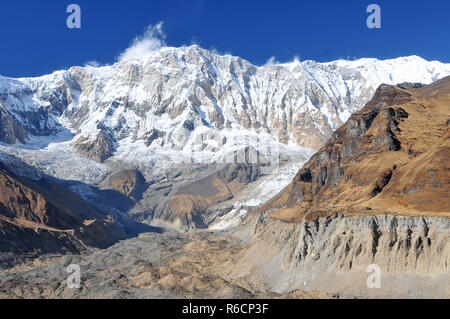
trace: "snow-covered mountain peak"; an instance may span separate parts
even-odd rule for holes
[[[242,135],[252,141],[267,135],[277,139],[284,148],[315,149],[328,139],[333,130],[345,122],[351,113],[361,108],[371,97],[377,87],[383,83],[420,82],[426,84],[450,74],[450,65],[434,61],[430,62],[415,56],[387,60],[361,59],[354,61],[340,60],[324,63],[309,60],[256,66],[242,58],[230,55],[221,55],[194,45],[176,48],[163,46],[140,60],[124,60],[108,66],[79,66],[40,77],[15,79],[0,77],[0,105],[4,105],[4,112],[17,126],[12,130],[5,128],[3,142],[25,141],[34,137],[45,136],[49,139],[67,130],[73,138],[70,142],[80,154],[101,161],[113,156],[121,160],[147,159],[157,154],[205,152],[210,158],[234,146],[233,140]]]

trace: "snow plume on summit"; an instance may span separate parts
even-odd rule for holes
[[[123,53],[121,53],[118,59],[120,63],[121,62],[131,60],[138,60],[143,61],[153,52],[158,50],[165,45],[165,35],[163,31],[163,22],[161,21],[155,25],[151,25],[147,26],[143,34],[144,35],[137,36],[133,41],[130,47],[126,49]]]
[[[276,60],[275,56],[271,56],[266,62],[264,65],[265,66],[271,66],[281,64]]]

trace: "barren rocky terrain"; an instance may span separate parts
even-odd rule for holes
[[[159,229],[154,232],[144,233],[137,237],[122,241],[104,250],[93,250],[82,255],[46,255],[15,267],[3,270],[0,274],[0,298],[277,298],[281,297],[296,298],[320,298],[331,297],[323,293],[294,291],[282,294],[273,292],[263,284],[255,284],[245,278],[234,279],[225,277],[220,267],[243,249],[244,243],[231,237],[204,232],[192,235],[183,234],[169,229]],[[81,288],[68,288],[66,280],[70,274],[65,271],[69,264],[78,264],[81,269]]]

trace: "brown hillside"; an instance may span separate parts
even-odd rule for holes
[[[196,221],[197,227],[205,227],[199,221],[205,214],[209,207],[233,198],[244,186],[254,181],[260,174],[260,164],[229,164],[224,168],[217,172],[208,176],[195,181],[180,188],[170,199],[167,209],[174,217],[179,217],[191,220]]]
[[[35,181],[14,174],[4,165],[0,162],[0,251],[50,251],[77,250],[85,244],[96,247],[105,247],[118,239],[125,238],[123,231],[104,214],[79,197],[55,182],[45,178]]]
[[[396,86],[381,85],[370,102],[360,111],[353,114],[347,122],[334,133],[332,137],[300,170],[291,184],[257,211],[273,210],[271,217],[287,221],[295,221],[305,215],[310,219],[339,212],[349,215],[356,214],[386,214],[442,216],[450,216],[450,169],[448,160],[450,155],[450,76],[427,86],[406,90]]]

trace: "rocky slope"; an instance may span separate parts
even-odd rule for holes
[[[14,174],[4,164],[0,163],[0,252],[2,257],[6,254],[18,254],[18,256],[31,256],[46,253],[80,252],[88,246],[104,248],[119,240],[127,237],[125,232],[116,221],[117,217],[106,214],[89,204],[51,179],[45,178],[34,180]]]
[[[450,216],[450,174],[448,164],[450,152],[449,136],[450,100],[450,76],[422,88],[406,90],[400,87],[384,85],[380,86],[373,98],[362,110],[353,114],[347,122],[334,133],[332,138],[305,164],[289,186],[264,206],[262,210],[275,209],[271,217],[283,220],[297,220],[306,215],[308,219],[340,212],[361,215],[385,213],[407,215]]]
[[[382,215],[372,216],[346,216],[340,213],[310,221],[304,218],[295,223],[288,223],[271,218],[266,214],[250,214],[239,227],[233,230],[233,235],[248,243],[229,260],[217,268],[224,278],[250,282],[255,286],[262,286],[269,291],[285,294],[297,290],[308,292],[320,291],[324,294],[345,298],[450,298],[449,260],[450,252],[450,219],[443,217],[421,217]],[[366,281],[373,270],[367,271],[370,265],[377,265],[380,270],[381,288],[369,288]]]

